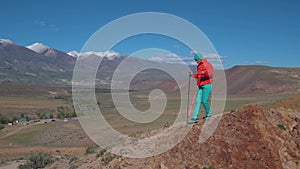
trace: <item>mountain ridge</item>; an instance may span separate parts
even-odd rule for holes
[[[121,62],[129,56],[127,56],[113,51],[99,52],[87,52],[81,53],[73,51],[73,56],[64,52],[47,46],[40,43],[36,43],[26,47],[18,45],[9,40],[0,39],[0,58],[2,61],[0,64],[0,84],[15,84],[38,85],[71,85],[73,71],[78,55],[93,55],[103,57],[103,59],[99,67],[96,81],[100,83],[98,87],[106,88],[109,87],[110,81],[114,72],[114,71]],[[237,65],[225,70],[227,85],[227,94],[265,94],[288,93],[300,91],[300,68],[293,68],[273,67],[261,65]],[[170,89],[175,90],[177,89],[176,85],[172,84],[172,78],[165,76],[152,70],[145,74],[149,75],[148,80],[146,76],[135,78],[136,81],[132,82],[133,87],[137,88],[150,89],[157,87],[168,90]],[[158,63],[139,58],[129,57],[132,58],[132,63],[142,65],[147,63],[152,65],[157,64],[168,64],[166,63]],[[39,53],[33,50],[34,46],[39,49]],[[191,66],[191,70],[195,71],[197,66]],[[164,84],[166,84],[173,87],[164,87]],[[143,85],[139,84],[143,81]]]
[[[226,75],[228,93],[233,94],[240,94],[263,93],[269,93],[296,92],[300,91],[299,85],[300,87],[300,68],[279,68],[267,66],[258,65],[252,66],[254,65],[249,65],[245,66],[235,66],[225,71]]]

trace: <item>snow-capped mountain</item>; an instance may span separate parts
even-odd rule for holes
[[[161,67],[168,67],[168,71],[171,67],[174,71],[182,70],[179,64],[160,63],[141,58],[131,57],[113,51],[99,52],[85,52],[81,53],[74,51],[66,53],[39,43],[34,44],[26,47],[16,44],[10,40],[4,39],[0,39],[0,84],[53,85],[71,85],[73,72],[76,60],[75,57],[95,55],[103,58],[98,67],[96,78],[97,87],[104,88],[109,88],[112,77],[120,63],[126,59],[126,63],[135,66],[144,68],[151,67],[156,67],[157,63]],[[238,66],[230,69],[226,70],[227,88],[228,93],[237,94],[270,93],[274,93],[293,92],[299,90],[299,76],[300,68],[275,68],[264,66]],[[153,89],[158,86],[161,89],[171,90],[176,89],[176,84],[168,74],[156,69],[148,69],[133,78],[131,85],[131,89]],[[180,77],[186,78],[186,72],[182,71]],[[190,70],[196,70],[195,66]],[[247,77],[245,78],[238,78],[240,77]],[[277,83],[273,84],[275,80]]]
[[[41,54],[45,54],[43,53],[47,52],[47,50],[51,50],[51,48],[41,43],[38,42],[33,44],[25,47],[27,47],[27,48]]]
[[[67,53],[69,55],[75,58],[77,58],[81,56],[82,57],[94,55],[101,57],[105,57],[109,60],[113,60],[117,58],[119,58],[124,55],[121,54],[113,51],[99,52],[92,52],[94,51],[86,52],[82,52],[82,53],[75,51],[71,51]]]
[[[8,40],[1,40],[0,51],[0,72],[0,84],[23,84],[32,85],[30,84],[39,85],[71,85],[72,81],[72,75],[77,57],[88,57],[92,55],[103,58],[100,64],[99,62],[98,71],[96,77],[97,86],[101,88],[109,88],[112,77],[116,69],[121,62],[129,56],[112,51],[100,52],[82,52],[82,53],[74,51],[67,53],[58,50],[47,46],[41,43],[35,43],[29,46],[11,45],[6,44],[14,44]],[[149,88],[152,84],[159,85],[164,81],[169,80],[156,73],[151,73],[151,70],[148,77],[150,77],[158,75],[155,80],[144,80],[145,76],[135,78],[132,84],[132,88],[138,87]],[[155,63],[148,60],[136,58],[137,57],[130,57],[130,61],[131,65],[139,65],[141,66]]]
[[[53,60],[57,60],[55,61],[59,63],[58,64],[61,62],[67,62],[71,64],[73,64],[75,63],[75,59],[69,55],[64,52],[58,50],[54,48],[48,47],[48,46],[38,42],[31,45],[25,47],[35,52],[45,56],[49,57]]]
[[[42,53],[46,50],[41,50],[40,45],[32,45],[31,48],[33,49],[15,44],[11,41],[1,39],[0,44],[0,68],[1,72],[0,77],[0,83],[25,84],[29,85],[32,84],[49,84],[53,85],[70,83],[72,73],[75,62],[74,58],[62,52],[52,49],[56,52],[51,56],[47,56]],[[38,52],[31,49],[39,50]]]
[[[79,53],[76,51],[71,51],[67,53],[69,55],[75,58],[77,58],[78,57],[80,53]]]
[[[56,53],[59,51],[53,48],[51,48],[41,43],[38,42],[33,44],[25,47],[27,47],[27,48],[36,52],[37,53],[42,54],[47,56],[51,56],[56,55]]]
[[[15,43],[8,39],[0,39],[0,45],[4,46],[7,45],[15,45]]]

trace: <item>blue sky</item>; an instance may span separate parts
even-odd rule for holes
[[[40,42],[57,49],[67,52],[74,50],[79,51],[90,36],[101,27],[114,20],[127,15],[140,12],[160,12],[172,14],[187,20],[195,25],[204,32],[213,44],[220,55],[224,57],[224,67],[228,68],[235,65],[262,64],[271,66],[290,67],[300,67],[300,59],[298,50],[300,46],[300,1],[294,0],[255,0],[251,1],[229,0],[210,1],[192,0],[163,0],[102,0],[94,1],[90,0],[82,1],[66,1],[50,0],[46,1],[32,0],[23,1],[19,0],[11,0],[1,2],[0,33],[0,38],[9,39],[20,45],[29,45],[35,42]],[[141,43],[137,37],[135,41],[125,43],[116,48],[117,52],[128,54],[145,47],[159,47],[167,50],[172,48],[172,52],[182,55],[190,56],[181,47],[177,47],[181,45],[168,40],[156,41],[151,43],[156,37],[150,37],[145,42]]]

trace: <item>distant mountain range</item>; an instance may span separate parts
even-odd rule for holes
[[[18,45],[9,40],[0,39],[0,84],[40,85],[61,86],[71,85],[73,71],[78,55],[87,56],[92,55],[104,58],[99,66],[98,72],[102,72],[97,74],[96,83],[101,87],[108,88],[115,69],[127,56],[113,51],[99,52],[90,51],[92,52],[79,53],[75,50],[68,53],[63,52],[40,43],[35,43],[27,47]],[[296,92],[300,90],[300,68],[278,68],[254,65],[255,66],[235,66],[229,69],[225,70],[227,81],[227,88],[228,94],[240,94],[263,93],[275,93]],[[131,84],[133,88],[142,88],[146,89],[159,88],[166,90],[176,90],[177,86],[174,80],[169,75],[158,70],[147,70],[134,78]],[[171,65],[167,63],[159,63],[140,58],[130,57],[131,62],[141,66],[146,65],[165,64],[165,66]],[[171,64],[175,69],[181,65]],[[196,66],[191,66],[192,71],[196,69]]]
[[[256,66],[235,66],[225,71],[226,75],[227,85],[227,90],[229,94],[250,94],[255,93],[266,94],[270,94],[293,93],[300,92],[300,68],[278,68],[274,67],[264,66],[254,65]]]
[[[32,85],[30,84],[56,85],[64,83],[65,78],[69,80],[72,74],[72,70],[74,66],[76,60],[71,56],[61,51],[51,48],[49,48],[41,44],[35,44],[27,48],[27,47],[17,45],[10,41],[6,40],[0,40],[0,60],[1,58],[0,67],[0,77],[1,79],[0,83],[9,84],[25,84]]]
[[[74,51],[68,54],[40,43],[35,43],[31,45],[26,47],[18,45],[9,40],[0,39],[0,44],[0,84],[17,84],[40,85],[71,85],[72,76],[77,56],[80,54]],[[126,56],[113,52],[108,52],[104,53],[98,52],[87,52],[80,55],[96,55],[102,58],[106,53],[109,58],[105,58],[104,61],[117,61],[119,57],[123,58]],[[109,67],[110,62],[107,66]]]

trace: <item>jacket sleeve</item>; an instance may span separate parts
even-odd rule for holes
[[[194,78],[198,79],[197,80],[197,85],[200,85],[201,79],[201,74],[197,73],[198,74],[193,74]]]

